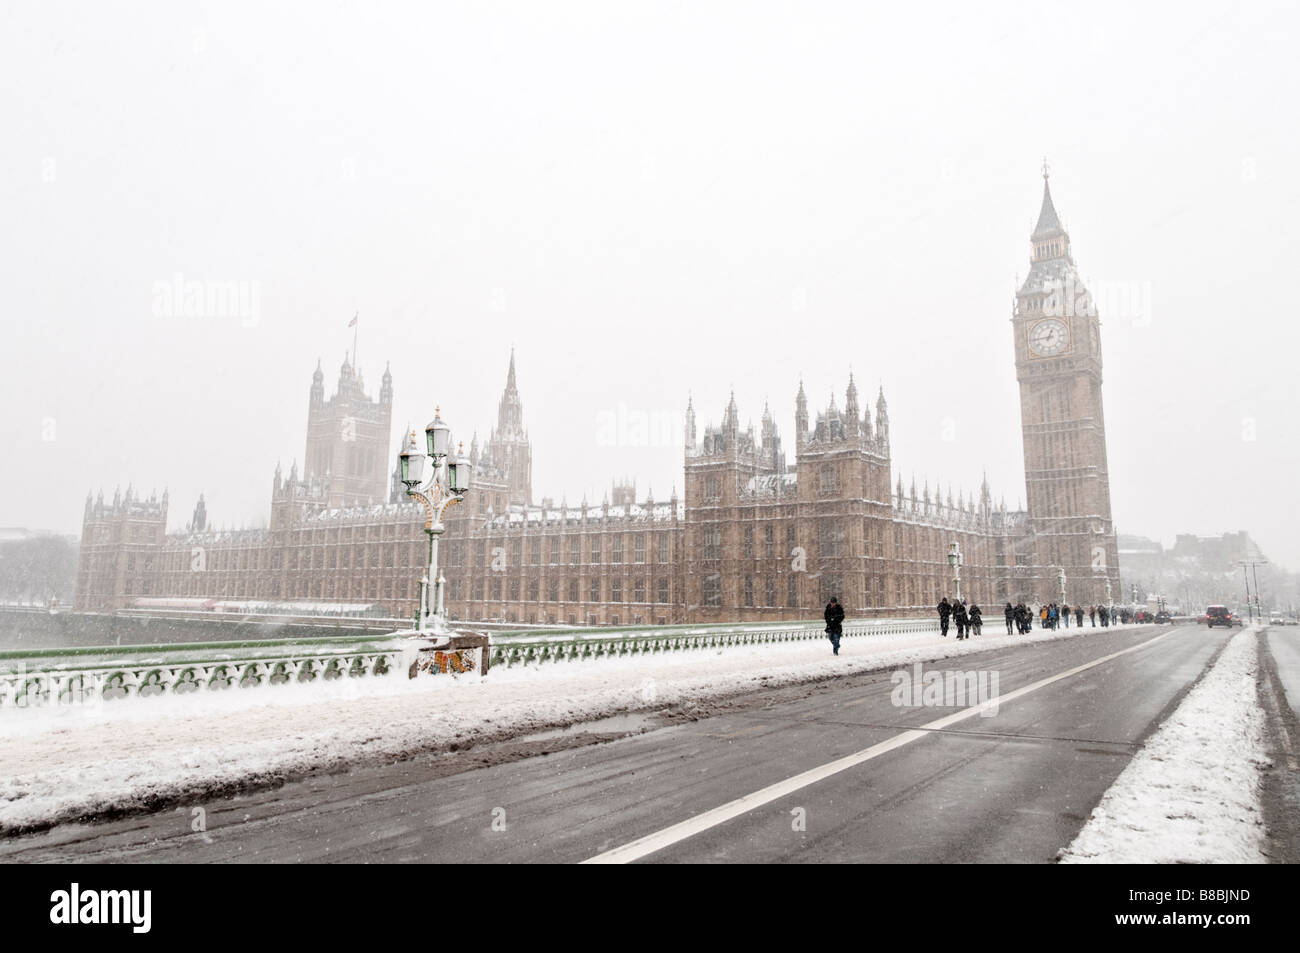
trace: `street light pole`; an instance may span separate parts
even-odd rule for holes
[[[1247,569],[1247,564],[1244,560],[1240,563],[1243,569],[1243,576],[1245,583],[1247,609],[1250,616],[1250,621],[1254,623],[1254,607],[1251,601],[1250,586],[1250,581]]]
[[[420,582],[420,593],[416,627],[419,634],[436,636],[440,639],[451,634],[446,620],[445,597],[446,581],[439,564],[439,541],[445,529],[442,519],[446,507],[463,501],[470,487],[472,466],[462,453],[452,456],[450,429],[441,419],[436,408],[434,420],[426,426],[427,453],[420,448],[415,430],[411,433],[399,456],[400,476],[408,495],[420,501],[426,509],[425,530],[429,538],[428,560]],[[432,462],[428,485],[421,487],[426,457]]]
[[[1256,563],[1254,561],[1251,565],[1252,579],[1254,583],[1256,606],[1256,614],[1260,623],[1263,622],[1262,606],[1260,598],[1260,592],[1257,578]]]

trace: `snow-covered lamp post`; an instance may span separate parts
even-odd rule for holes
[[[463,500],[471,485],[471,464],[462,452],[452,455],[450,429],[440,418],[439,409],[435,409],[435,418],[426,427],[426,451],[420,448],[416,434],[413,430],[399,455],[400,478],[408,494],[424,503],[427,515],[425,530],[429,538],[429,552],[426,570],[420,581],[420,594],[416,628],[421,635],[446,636],[451,634],[446,622],[445,599],[445,580],[439,566],[439,540],[445,529],[441,518],[446,507]],[[421,487],[427,456],[432,462],[428,485]]]
[[[1059,605],[1063,607],[1066,605],[1066,584],[1067,578],[1063,567],[1058,567],[1058,585],[1060,597]]]
[[[960,581],[960,573],[962,562],[962,556],[958,541],[954,540],[951,544],[947,558],[950,566],[954,574],[953,578],[954,582],[956,599],[959,604],[961,600]]]

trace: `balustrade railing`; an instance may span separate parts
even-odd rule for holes
[[[272,642],[222,643],[135,647],[111,647],[0,653],[0,709],[94,702],[245,687],[319,683],[338,679],[405,674],[411,661],[409,648],[399,638],[378,636],[358,644],[356,639],[329,639],[308,645],[285,645]],[[614,630],[604,633],[592,629],[542,634],[528,632],[494,635],[490,652],[492,667],[617,658],[824,639],[824,625],[811,623],[729,624]],[[933,620],[847,620],[842,628],[844,639],[938,631]]]

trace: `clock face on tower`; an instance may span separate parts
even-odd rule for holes
[[[1069,328],[1064,322],[1054,318],[1040,321],[1029,330],[1029,345],[1032,352],[1040,356],[1051,356],[1061,353],[1066,349],[1069,338]]]

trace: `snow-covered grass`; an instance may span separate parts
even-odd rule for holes
[[[276,686],[41,709],[6,710],[0,718],[0,832],[36,827],[68,819],[201,798],[211,792],[270,781],[308,771],[515,736],[630,711],[706,701],[733,694],[1011,646],[1053,641],[1101,631],[1073,628],[1021,636],[992,635],[990,626],[980,638],[959,642],[930,632],[845,639],[837,658],[826,641],[793,642],[493,670],[486,678],[479,675],[345,679],[325,684]]]
[[[1264,863],[1264,824],[1260,800],[1260,771],[1268,764],[1263,735],[1264,719],[1256,695],[1257,643],[1254,625],[1235,635],[1209,670],[1135,756],[1106,793],[1073,843],[1059,854],[1064,863]]]

